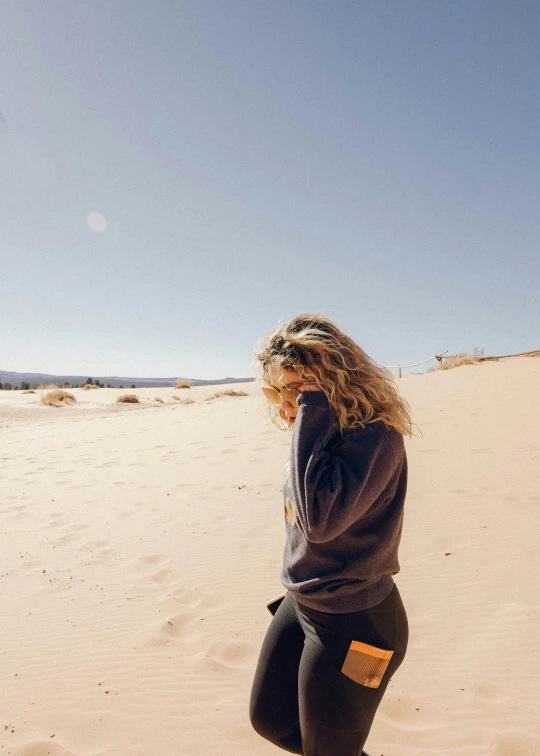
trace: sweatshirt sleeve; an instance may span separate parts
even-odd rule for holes
[[[362,439],[356,434],[348,435],[333,452],[322,451],[334,428],[334,415],[323,391],[301,392],[298,399],[299,410],[293,429],[290,472],[292,490],[298,514],[299,525],[308,541],[321,544],[335,538],[347,529],[375,503],[392,478],[396,467],[396,461],[391,439],[387,433],[366,433]]]

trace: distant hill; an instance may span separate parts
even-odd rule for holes
[[[72,385],[83,385],[90,376],[94,380],[98,380],[106,386],[110,383],[112,387],[129,387],[134,384],[137,388],[148,387],[172,387],[179,376],[168,378],[148,378],[88,375],[56,375],[36,373],[24,373],[5,371],[0,370],[0,383],[11,383],[13,387],[18,386],[23,382],[29,383],[34,388],[39,384],[55,383],[61,386],[67,381]],[[241,378],[228,378],[207,380],[201,379],[189,379],[192,386],[250,382],[254,381],[255,377]]]

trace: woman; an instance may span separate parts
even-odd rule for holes
[[[249,713],[252,726],[260,735],[285,751],[306,756],[367,756],[363,749],[377,708],[390,680],[404,659],[408,641],[408,619],[393,575],[399,571],[398,554],[407,482],[407,462],[402,435],[412,435],[408,404],[400,397],[390,372],[374,363],[367,354],[330,319],[321,314],[297,316],[270,334],[262,349],[256,350],[255,368],[266,398],[269,416],[280,429],[292,431],[291,455],[286,465],[284,488],[286,539],[281,580],[287,591],[270,624],[262,646],[252,688]]]

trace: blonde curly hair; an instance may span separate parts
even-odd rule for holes
[[[312,381],[327,397],[336,419],[335,424],[342,436],[346,429],[362,428],[379,420],[403,434],[412,436],[412,423],[409,404],[400,394],[390,371],[373,360],[348,336],[343,332],[337,323],[321,313],[298,315],[265,336],[262,345],[255,348],[255,361],[252,366],[256,372],[258,385],[271,386],[268,368],[272,366],[296,371],[303,379]],[[279,406],[266,400],[266,413],[280,430],[292,430],[293,425]]]

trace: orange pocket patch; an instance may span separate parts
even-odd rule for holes
[[[341,669],[342,673],[354,681],[366,687],[373,688],[379,687],[394,651],[382,649],[361,642],[352,640],[345,659]]]

